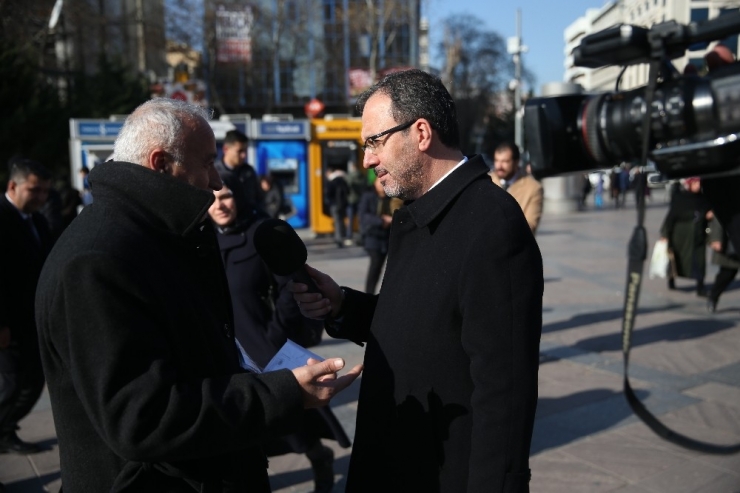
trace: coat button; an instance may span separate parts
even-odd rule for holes
[[[225,337],[230,338],[228,339],[232,338],[232,330],[228,323],[227,323],[223,325],[223,330]]]

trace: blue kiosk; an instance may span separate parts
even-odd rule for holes
[[[285,219],[294,228],[305,228],[309,226],[309,198],[307,150],[310,137],[310,122],[306,120],[293,120],[291,116],[279,115],[266,115],[260,120],[252,120],[252,138],[256,157],[255,166],[260,175],[270,174],[282,186],[286,200],[291,209]]]

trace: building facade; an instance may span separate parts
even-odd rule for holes
[[[62,4],[58,21],[48,34],[48,39],[54,43],[53,52],[59,72],[75,72],[92,73],[97,70],[97,63],[101,55],[105,54],[109,59],[116,58],[132,69],[154,80],[167,74],[164,11],[164,0],[99,0],[95,2],[84,0],[68,0]],[[51,17],[52,6],[48,5],[48,10]]]
[[[565,47],[564,80],[580,84],[585,90],[591,92],[614,91],[621,68],[614,66],[591,69],[574,66],[573,51],[585,36],[622,23],[649,27],[672,19],[681,24],[704,21],[738,11],[738,0],[618,0],[608,2],[600,8],[589,10],[564,30]],[[718,43],[722,43],[732,50],[736,58],[738,54],[738,34],[713,42],[707,46],[691,47],[684,56],[673,60],[674,66],[681,72],[688,63],[695,65],[700,72],[704,69],[704,54]],[[648,64],[636,64],[628,67],[624,73],[620,82],[620,91],[642,86],[648,83]]]
[[[204,34],[204,70],[209,89],[209,101],[219,113],[248,113],[256,117],[266,113],[286,113],[304,117],[305,104],[316,97],[326,106],[326,113],[350,113],[357,95],[381,75],[389,71],[420,65],[420,0],[255,0],[248,2],[225,0],[206,0]]]

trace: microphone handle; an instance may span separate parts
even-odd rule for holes
[[[293,273],[292,277],[293,281],[308,285],[308,293],[320,293],[320,291],[311,277],[310,277],[305,269],[305,266],[301,266],[298,270]]]

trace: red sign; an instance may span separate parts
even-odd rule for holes
[[[310,118],[315,118],[321,114],[324,110],[325,106],[319,99],[313,98],[304,106],[305,114]]]

